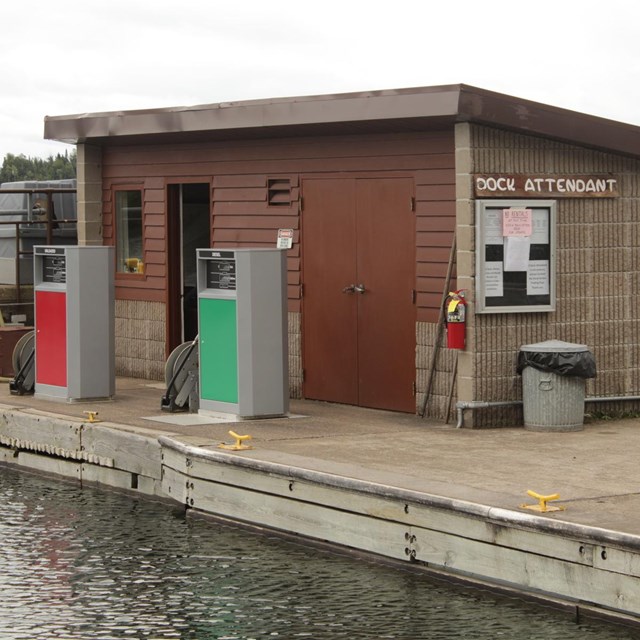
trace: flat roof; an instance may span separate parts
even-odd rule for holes
[[[433,130],[461,122],[473,122],[551,138],[640,158],[640,127],[506,95],[462,84],[233,102],[143,110],[119,111],[44,117],[44,138],[70,143],[119,144],[135,144],[318,135],[329,135]]]

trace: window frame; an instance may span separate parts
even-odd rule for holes
[[[113,220],[112,224],[113,232],[113,245],[115,249],[115,274],[117,279],[127,279],[142,280],[146,279],[145,241],[144,228],[144,189],[142,185],[138,184],[123,184],[112,187],[112,210]],[[126,192],[138,192],[140,195],[140,233],[141,253],[140,260],[143,266],[143,272],[129,272],[120,267],[119,263],[120,259],[119,248],[119,234],[121,231],[119,223],[119,211],[118,204],[119,194]]]

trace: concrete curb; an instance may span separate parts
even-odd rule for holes
[[[409,490],[372,482],[265,461],[253,459],[219,451],[214,451],[185,444],[170,437],[160,436],[157,441],[164,447],[175,450],[183,455],[254,470],[261,473],[280,475],[287,478],[304,480],[321,485],[360,492],[401,501],[405,501],[459,513],[514,527],[554,534],[598,544],[619,546],[640,551],[640,536],[538,516],[533,514],[484,505],[456,499]]]

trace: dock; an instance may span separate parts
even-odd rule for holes
[[[432,574],[538,599],[563,609],[576,617],[597,616],[633,624],[640,623],[640,485],[636,453],[640,448],[640,419],[588,421],[581,432],[538,432],[518,427],[470,430],[399,413],[303,400],[292,400],[289,417],[221,423],[197,414],[161,412],[163,384],[152,381],[118,377],[114,401],[66,403],[10,394],[7,383],[0,386],[0,464],[61,476],[87,486],[104,486],[181,504],[195,514],[205,514],[367,554],[390,562],[407,563]],[[530,493],[550,497],[548,501],[539,500]]]

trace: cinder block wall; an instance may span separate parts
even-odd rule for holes
[[[460,252],[460,237],[469,238],[462,250],[474,249],[475,223],[473,204],[463,197],[471,191],[471,173],[597,174],[612,173],[619,179],[619,198],[557,198],[557,310],[551,313],[472,315],[469,325],[469,350],[461,357],[458,381],[461,398],[486,401],[521,400],[521,380],[514,370],[519,346],[551,339],[586,344],[595,355],[599,377],[587,382],[587,396],[640,395],[640,299],[637,294],[640,280],[640,162],[633,159],[544,139],[475,125],[465,125],[469,131],[470,162],[467,173],[458,171],[458,235]],[[475,412],[473,426],[495,426],[521,423],[521,415],[511,410],[483,410]],[[476,267],[458,253],[459,286],[467,285],[473,297]],[[640,402],[629,402],[619,407],[640,409]]]
[[[115,315],[116,375],[121,376],[160,380],[164,380],[166,315],[164,303],[126,300],[115,300]]]
[[[77,202],[78,212],[77,232],[79,245],[102,245],[103,241],[102,214],[102,152],[101,147],[84,144],[77,144]]]
[[[425,408],[425,416],[441,420],[447,420],[447,413],[450,421],[454,421],[457,389],[457,381],[453,375],[455,359],[459,356],[456,352],[445,348],[446,342],[446,334],[443,329],[436,359],[431,387],[428,401]],[[418,322],[416,326],[416,365],[417,369],[416,382],[416,413],[421,412],[429,379],[433,348],[437,337],[437,323]]]
[[[301,314],[297,312],[288,312],[288,336],[289,358],[289,385],[290,397],[297,399],[302,398],[302,384],[303,380],[302,367],[301,340]]]

